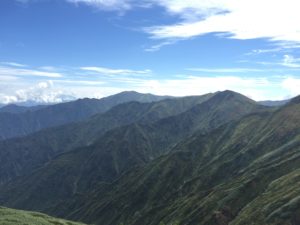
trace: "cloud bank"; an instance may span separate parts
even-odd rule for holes
[[[66,94],[61,90],[57,90],[53,89],[53,82],[51,81],[45,81],[39,83],[35,86],[27,88],[16,90],[14,94],[10,95],[8,95],[4,93],[0,93],[0,102],[5,104],[14,103],[32,102],[40,104],[59,103],[67,101],[73,100],[76,98],[74,97]]]
[[[187,39],[211,33],[215,33],[222,37],[238,39],[250,39],[265,38],[274,41],[294,43],[300,43],[300,17],[299,10],[300,4],[298,0],[240,0],[238,1],[224,0],[138,0],[67,0],[65,1],[76,4],[84,4],[104,10],[120,10],[127,11],[143,5],[147,5],[147,7],[155,6],[159,6],[164,8],[166,12],[173,16],[177,16],[181,21],[174,24],[159,24],[155,26],[145,28],[144,31],[149,34],[154,39]]]

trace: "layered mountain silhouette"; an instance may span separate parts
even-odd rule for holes
[[[134,101],[118,104],[103,112],[92,116],[83,121],[46,129],[21,138],[10,139],[0,142],[0,204],[14,208],[38,211],[55,216],[91,224],[122,225],[179,225],[196,225],[213,224],[220,225],[265,224],[272,225],[285,224],[296,225],[300,223],[300,98],[296,97],[283,106],[267,107],[233,91],[225,91],[206,95],[180,98],[171,98],[143,103]]]
[[[50,127],[66,124],[72,122],[78,122],[98,113],[102,113],[121,103],[133,101],[146,102],[151,102],[169,98],[166,96],[157,96],[149,94],[142,94],[135,92],[123,92],[118,94],[100,99],[82,99],[70,102],[47,106],[35,106],[29,107],[13,105],[10,105],[0,108],[0,140],[6,139],[19,136],[24,136],[37,131]]]
[[[29,111],[36,111],[43,108],[48,107],[47,105],[38,105],[29,107],[25,106],[21,106],[14,104],[8,104],[10,105],[6,105],[0,108],[0,113],[15,113],[15,114],[19,113],[23,113]]]
[[[11,139],[0,142],[0,183],[5,182],[17,176],[23,175],[35,169],[40,167],[57,155],[71,150],[77,147],[86,146],[91,144],[97,140],[103,134],[111,129],[129,124],[138,121],[145,124],[148,121],[153,122],[159,119],[174,115],[182,112],[210,98],[212,94],[201,96],[189,97],[168,99],[157,102],[146,103],[132,102],[125,104],[121,104],[113,108],[106,113],[93,116],[85,121],[47,129],[41,131],[22,138]]]

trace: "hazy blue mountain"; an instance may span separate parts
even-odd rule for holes
[[[0,108],[0,113],[23,113],[29,111],[34,111],[39,110],[43,108],[47,107],[47,105],[39,105],[28,107],[30,106],[21,106],[14,104],[8,104],[10,105],[6,105]]]
[[[142,94],[135,92],[123,92],[118,94],[100,99],[82,99],[70,102],[52,105],[35,110],[26,110],[22,107],[12,106],[7,106],[0,109],[0,140],[6,139],[19,136],[24,136],[48,127],[53,127],[73,122],[78,122],[98,113],[102,113],[121,103],[133,101],[146,102],[151,102],[161,100],[167,98],[166,96],[157,96],[149,94]],[[10,111],[19,111],[24,110],[24,112],[12,113],[4,109],[10,109]],[[5,110],[1,114],[1,110]]]

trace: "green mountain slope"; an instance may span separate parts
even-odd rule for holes
[[[146,103],[131,102],[118,105],[107,112],[102,114],[98,114],[83,122],[70,124],[67,125],[44,130],[22,138],[11,139],[0,142],[0,183],[4,183],[17,176],[23,175],[28,173],[35,169],[40,167],[57,155],[80,146],[86,146],[91,144],[107,131],[117,127],[126,125],[138,121],[141,123],[153,122],[163,118],[178,114],[183,112],[198,104],[202,103],[210,98],[212,94],[190,97],[166,99],[158,102]]]
[[[66,217],[99,224],[116,225],[114,224],[136,225],[140,224],[147,225],[169,224],[194,225],[240,225],[245,224],[266,225],[276,225],[280,224],[295,225],[299,224],[300,212],[300,184],[300,102],[298,98],[275,112],[267,112],[251,114],[236,122],[229,123],[206,134],[198,132],[177,145],[170,154],[161,157],[144,166],[133,169],[111,184],[100,184],[86,195],[80,196],[64,204],[64,211],[55,211],[52,213]]]
[[[117,178],[127,171],[137,166],[144,166],[152,160],[168,152],[174,145],[198,130],[205,133],[228,122],[238,119],[247,114],[256,111],[265,110],[264,107],[259,106],[249,99],[236,93],[227,91],[216,94],[205,101],[180,114],[162,119],[152,123],[136,123],[126,126],[114,129],[105,134],[93,145],[86,147],[77,149],[60,155],[40,169],[29,175],[15,180],[1,188],[1,196],[0,201],[9,206],[17,207],[27,209],[37,209],[52,213],[57,209],[56,205],[63,201],[72,199],[78,195],[84,195],[102,183],[112,182]],[[60,214],[64,211],[60,206],[59,208]]]
[[[26,224],[35,225],[54,225],[52,224],[59,225],[84,225],[81,223],[77,223],[60,219],[55,218],[48,216],[47,215],[35,212],[30,212],[18,210],[11,209],[0,207],[0,225],[22,225]]]
[[[37,110],[25,110],[24,112],[14,113],[10,113],[9,111],[1,112],[1,109],[5,111],[6,107],[0,109],[0,140],[8,139],[13,137],[24,136],[48,127],[53,127],[73,122],[81,121],[95,114],[104,112],[119,104],[132,101],[149,102],[157,101],[170,97],[164,96],[157,96],[149,94],[142,94],[135,92],[124,92],[101,99],[82,99],[70,102],[47,106],[48,107],[43,107]],[[20,107],[12,107],[7,108],[14,111],[20,111]]]

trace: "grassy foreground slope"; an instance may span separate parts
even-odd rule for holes
[[[83,225],[82,223],[78,223],[65,220],[59,219],[42,214],[41,213],[24,211],[0,207],[0,225]]]

